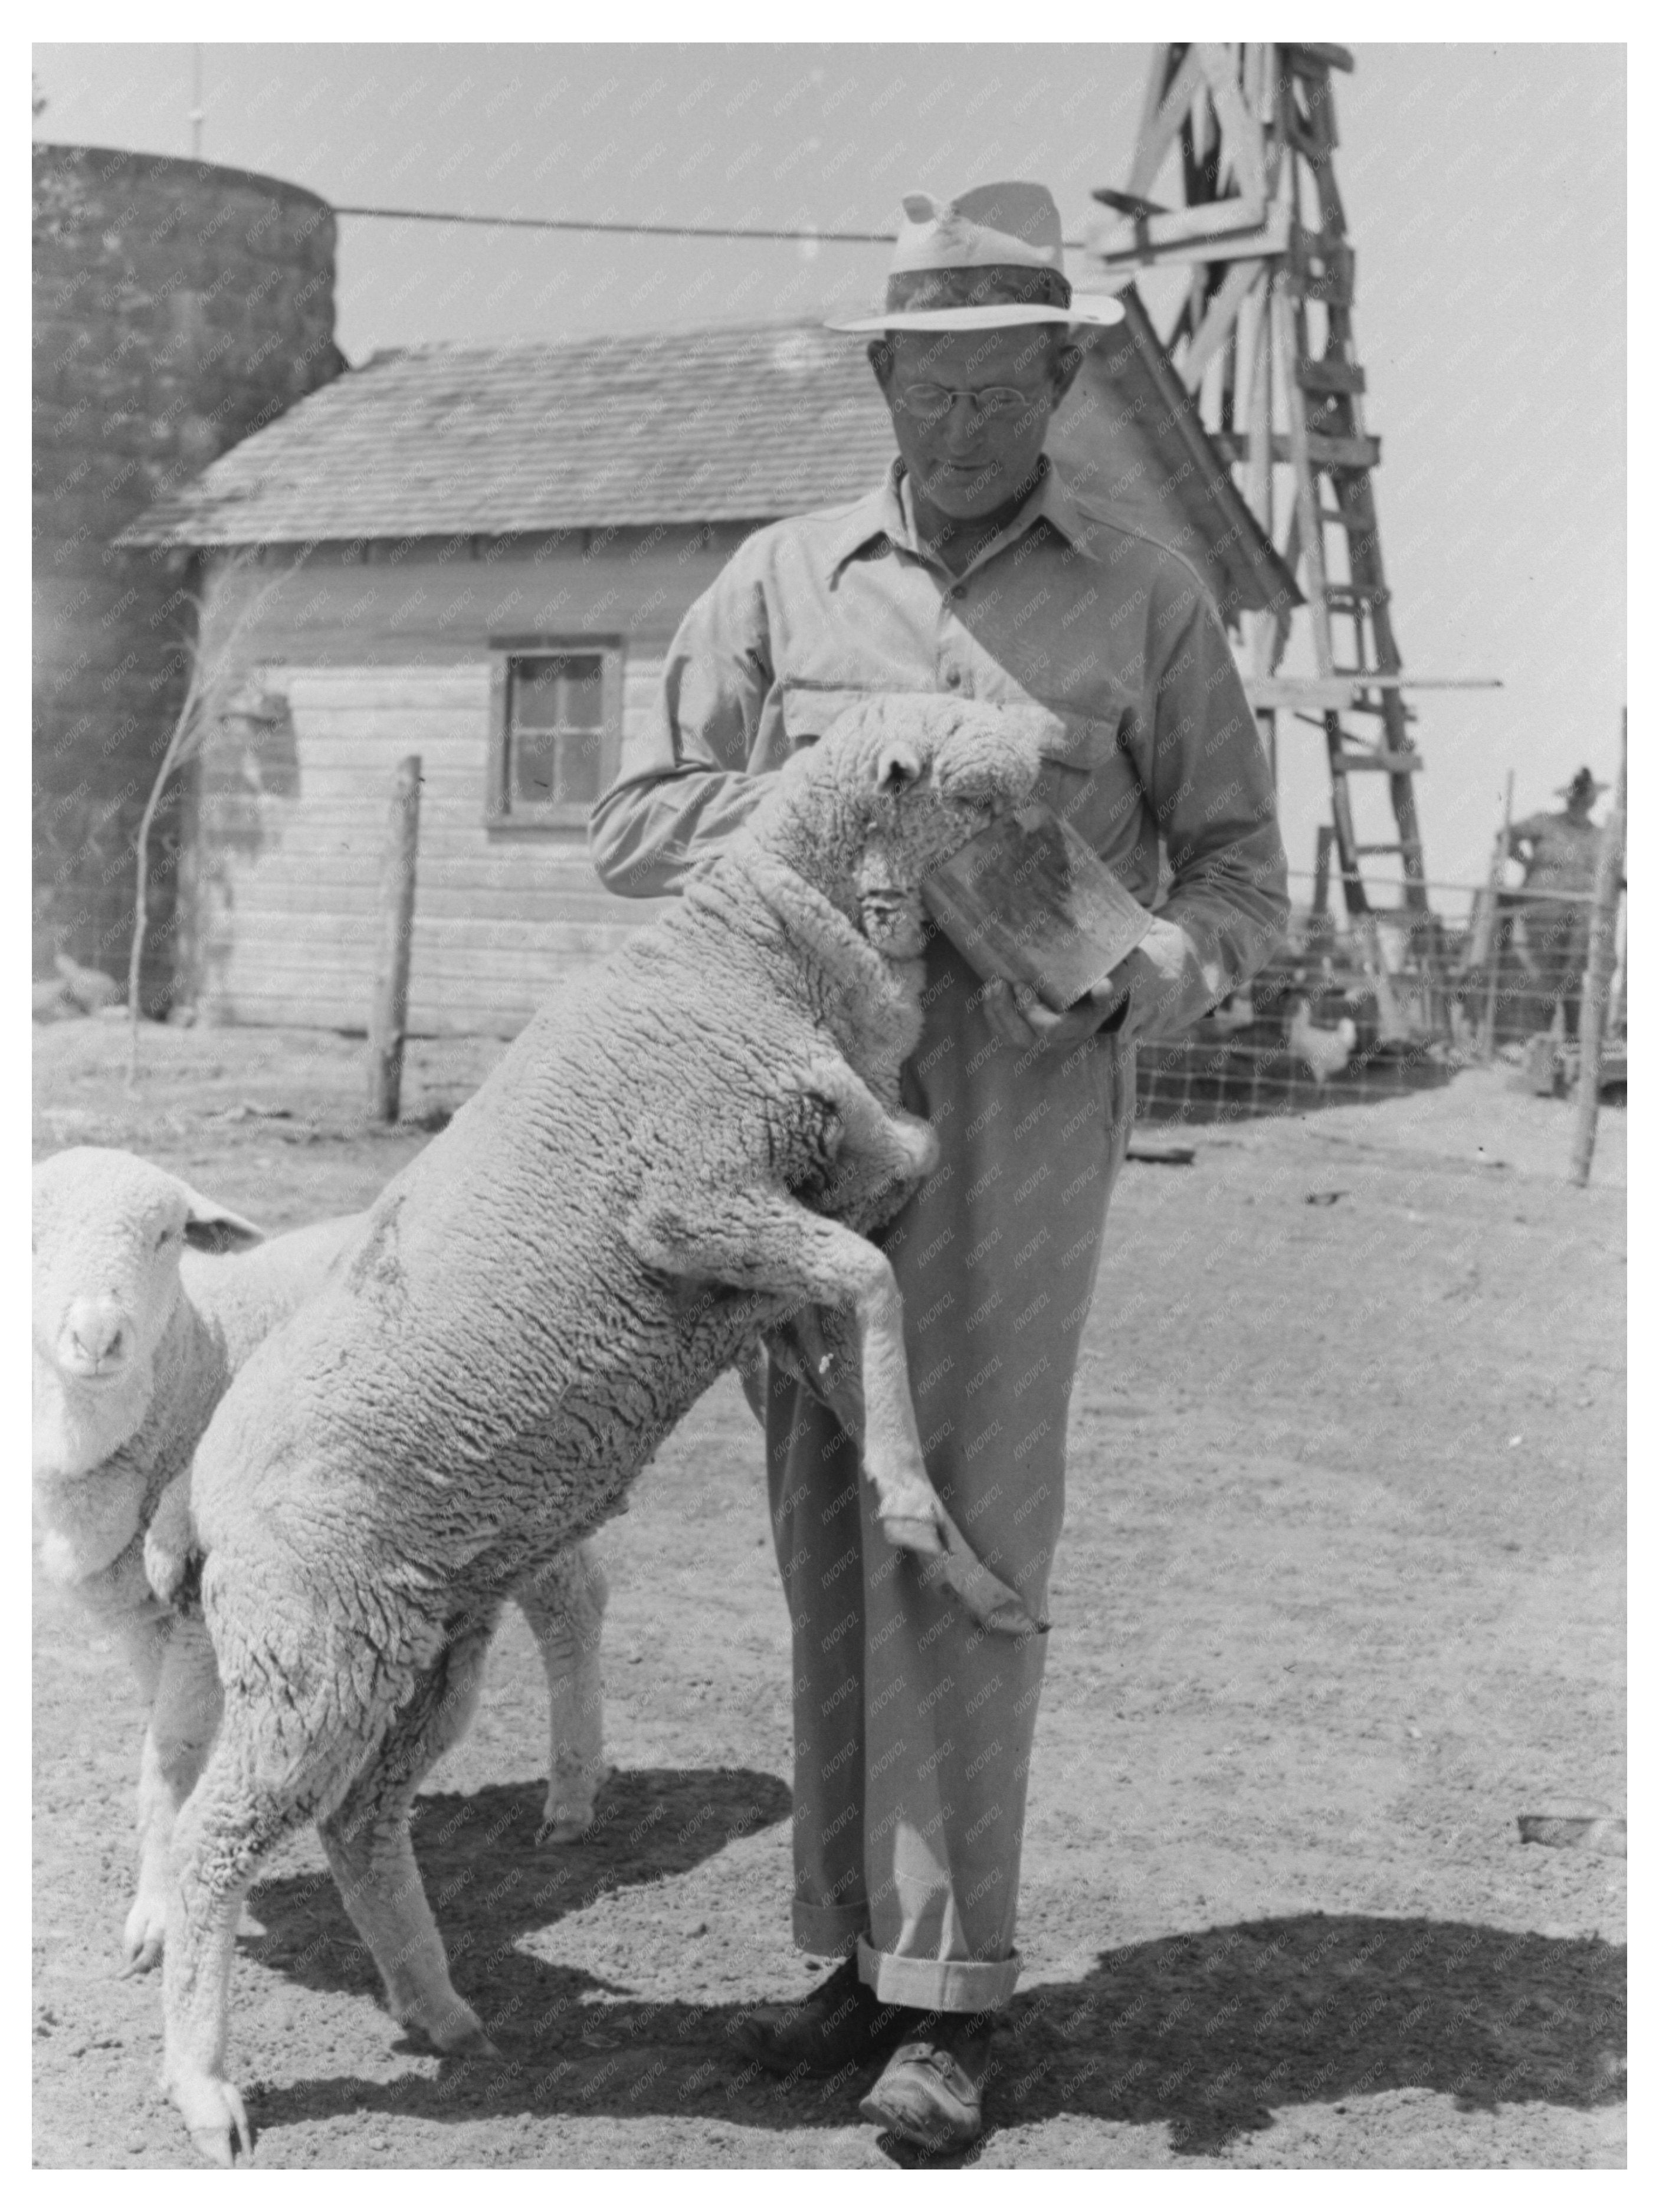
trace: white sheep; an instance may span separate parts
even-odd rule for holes
[[[409,1843],[408,1814],[422,1773],[464,1727],[504,1587],[610,1516],[672,1427],[751,1339],[810,1304],[851,1310],[856,1320],[865,1465],[885,1535],[953,1585],[987,1626],[1029,1632],[1031,1615],[971,1554],[928,1480],[908,1390],[898,1290],[885,1255],[832,1212],[869,1217],[914,1188],[938,1156],[933,1131],[898,1106],[899,1069],[921,1034],[921,879],[1000,811],[1031,795],[1051,716],[910,696],[866,701],[773,778],[743,830],[696,873],[673,908],[538,1013],[446,1131],[388,1186],[321,1291],[255,1352],[222,1403],[196,1456],[191,1504],[205,1549],[201,1595],[226,1691],[224,1721],[200,1783],[179,1816],[165,1956],[166,2081],[199,2148],[222,2165],[250,2148],[244,2105],[224,2070],[230,1966],[239,1903],[264,1854],[301,1823],[315,1820],[349,1912],[379,1965],[391,2012],[447,2052],[489,2052],[479,2016],[455,1991]]]
[[[363,1217],[334,1219],[265,1242],[254,1225],[161,1168],[122,1152],[83,1146],[56,1154],[35,1169],[33,1196],[33,1494],[43,1570],[122,1643],[148,1708],[138,1790],[139,1880],[123,1936],[129,1972],[153,1964],[165,1930],[170,1844],[177,1810],[196,1780],[217,1722],[221,1697],[212,1647],[195,1608],[161,1603],[150,1582],[181,1592],[193,1550],[186,1476],[191,1455],[218,1401],[254,1346],[314,1290]],[[513,1590],[538,1642],[550,1689],[551,1746],[544,1836],[568,1842],[592,1822],[594,1791],[605,1776],[598,1646],[606,1589],[599,1563],[578,1546]]]

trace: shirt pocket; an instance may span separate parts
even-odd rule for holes
[[[814,743],[828,731],[841,714],[876,696],[876,688],[786,674],[780,678],[767,708],[775,708],[786,741],[784,750],[790,754]]]
[[[1122,735],[1128,710],[1112,717],[1085,716],[1054,708],[1058,729],[1043,744],[1044,761],[1036,796],[1069,822],[1085,841],[1106,859],[1133,850],[1139,842],[1145,801],[1141,784]]]

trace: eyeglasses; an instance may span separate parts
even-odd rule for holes
[[[1010,386],[994,386],[978,390],[957,390],[933,383],[919,383],[896,391],[897,402],[910,414],[922,419],[936,419],[945,415],[957,398],[968,400],[973,415],[984,417],[1005,416],[1038,405],[1042,397]]]

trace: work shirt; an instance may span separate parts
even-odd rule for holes
[[[1159,891],[1161,838],[1171,880],[1143,951],[1157,985],[1134,994],[1125,1033],[1158,1035],[1184,1026],[1254,973],[1277,939],[1286,912],[1285,865],[1266,757],[1224,631],[1199,576],[1180,556],[1083,503],[1046,462],[1037,486],[1009,524],[956,576],[921,541],[899,461],[880,485],[854,504],[777,522],[749,538],[680,623],[650,716],[625,736],[618,778],[592,813],[589,842],[599,874],[612,890],[641,896],[671,892],[744,820],[764,792],[760,780],[866,693],[911,691],[1048,708],[1058,720],[1038,795],[1067,818],[1146,906]]]

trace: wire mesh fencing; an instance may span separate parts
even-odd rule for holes
[[[1211,1123],[1373,1102],[1449,1083],[1460,1068],[1502,1060],[1516,1064],[1529,1088],[1563,1094],[1576,1080],[1578,1024],[1589,938],[1589,895],[1540,896],[1486,885],[1435,884],[1452,915],[1391,908],[1340,916],[1304,906],[1295,910],[1284,942],[1257,976],[1175,1042],[1143,1044],[1138,1054],[1138,1113],[1145,1121]],[[1617,963],[1604,1048],[1601,1095],[1620,1097],[1626,1083],[1623,906]]]

